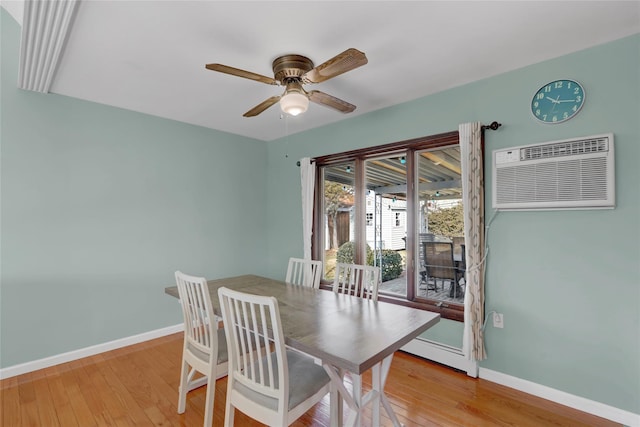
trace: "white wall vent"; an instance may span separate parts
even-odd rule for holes
[[[613,208],[615,204],[614,141],[612,133],[595,136],[501,149],[493,151],[493,208],[498,210],[579,209]]]

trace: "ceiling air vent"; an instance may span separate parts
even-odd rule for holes
[[[613,208],[615,204],[614,165],[614,154],[613,133],[589,137],[495,150],[493,154],[493,208],[500,210],[583,209]]]

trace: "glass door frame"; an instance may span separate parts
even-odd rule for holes
[[[355,187],[354,236],[356,244],[354,258],[355,263],[366,264],[366,212],[365,161],[375,157],[396,155],[405,156],[407,175],[407,188],[407,292],[406,299],[380,295],[380,300],[441,313],[442,317],[464,322],[464,306],[456,304],[451,306],[430,300],[416,299],[416,262],[418,250],[417,234],[419,227],[417,223],[417,205],[419,204],[416,183],[418,176],[415,158],[416,151],[440,148],[459,144],[458,130],[445,133],[408,140],[331,155],[314,158],[316,165],[316,178],[315,207],[323,206],[323,167],[351,161],[355,164]],[[321,259],[324,246],[324,210],[317,207],[314,211],[314,230],[312,242],[312,259]],[[324,282],[323,287],[328,288],[329,284]]]

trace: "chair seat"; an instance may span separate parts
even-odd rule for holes
[[[286,351],[289,374],[289,393],[288,410],[292,409],[316,393],[320,389],[329,383],[330,379],[328,375],[323,368],[315,363],[313,358],[292,350]],[[238,392],[251,400],[271,409],[277,411],[277,399],[269,397],[250,389],[239,382],[235,382],[235,388]],[[272,358],[274,368],[277,372],[276,354],[272,353],[268,356]],[[277,388],[278,376],[276,372],[275,376],[276,386]]]
[[[226,338],[224,329],[221,328],[217,330],[218,347],[218,351],[217,364],[221,364],[228,361],[228,355]],[[196,357],[206,363],[208,363],[209,358],[209,354],[197,348],[190,343],[187,343],[187,350],[193,354]]]

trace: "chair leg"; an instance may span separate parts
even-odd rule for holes
[[[460,287],[458,281],[454,279],[455,280],[450,280],[451,286],[450,284],[450,289],[449,296],[452,298],[458,298],[458,293],[462,292]]]
[[[207,384],[207,388],[205,404],[204,427],[212,427],[215,393],[216,381],[215,370],[209,372]]]
[[[231,405],[229,396],[229,392],[227,395],[227,401],[226,403],[224,425],[226,427],[233,427],[234,423],[234,414],[235,408]]]
[[[427,291],[430,289],[436,291],[438,290],[437,285],[437,279],[432,277],[428,277],[425,282],[427,286]],[[429,287],[429,282],[430,280],[433,281],[432,287]]]
[[[186,397],[188,390],[188,381],[189,365],[183,358],[180,379],[179,390],[178,413],[181,414],[185,412],[186,402]]]

